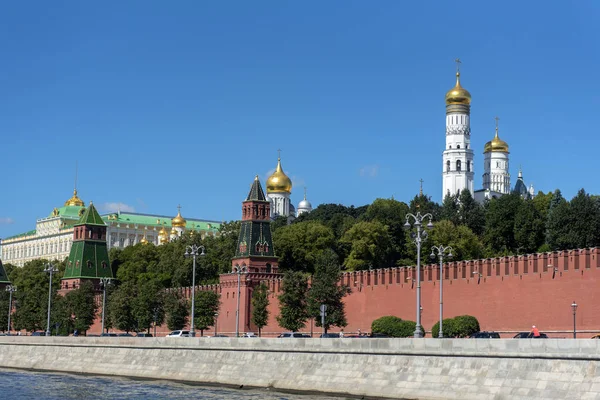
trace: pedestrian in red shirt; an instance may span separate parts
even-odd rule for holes
[[[532,329],[531,333],[533,334],[533,338],[538,338],[540,337],[540,333],[538,329],[537,329],[535,325],[531,327],[533,328]]]

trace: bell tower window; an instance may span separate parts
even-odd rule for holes
[[[461,160],[457,160],[456,163],[456,170],[459,172],[461,172]]]

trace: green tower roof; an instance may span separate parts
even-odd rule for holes
[[[104,226],[106,225],[94,206],[91,202],[89,206],[84,213],[79,221],[75,226],[85,225],[89,225]]]
[[[258,177],[258,175],[257,174],[253,182],[249,193],[246,199],[246,201],[266,201],[266,198]]]

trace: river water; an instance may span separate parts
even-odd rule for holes
[[[200,386],[164,381],[137,380],[122,378],[73,375],[56,373],[25,372],[21,371],[0,369],[0,399],[34,399],[53,400],[76,399],[80,400],[95,399],[141,399],[145,400],[170,399],[250,400],[340,400],[340,397],[335,397],[278,393],[273,391],[257,389],[250,390]]]

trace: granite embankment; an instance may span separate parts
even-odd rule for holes
[[[591,399],[600,398],[600,340],[550,339],[546,340],[476,339],[286,339],[210,338],[150,338],[16,337],[0,337],[0,367],[147,378],[259,387],[271,387],[275,389],[342,394],[370,397],[425,399],[506,399],[529,398]]]

